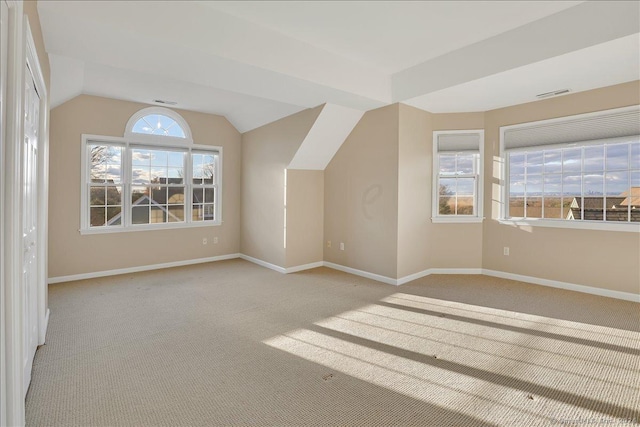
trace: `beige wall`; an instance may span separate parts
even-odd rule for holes
[[[517,227],[499,224],[497,220],[500,206],[497,202],[499,193],[498,164],[493,161],[499,154],[499,128],[503,126],[640,104],[640,82],[637,81],[491,111],[485,113],[485,167],[485,205],[493,207],[484,224],[483,253],[483,268],[625,292],[640,293],[640,233],[534,227]],[[503,246],[510,246],[510,256],[503,256]]]
[[[398,174],[398,234],[397,271],[393,278],[402,277],[425,270],[431,266],[431,248],[434,244],[430,234],[431,203],[432,159],[431,137],[432,133],[432,114],[400,103],[399,107]]]
[[[432,223],[433,151],[433,130],[461,130],[482,129],[484,125],[484,113],[432,114],[406,105],[400,104],[399,150],[398,245],[398,268],[397,277],[400,278],[432,268],[482,268],[482,224],[455,224]]]
[[[308,109],[243,134],[242,139],[242,207],[241,218],[242,230],[240,247],[243,254],[283,267],[287,265],[284,237],[285,176],[284,172],[321,111],[322,105],[312,109]]]
[[[331,248],[324,247],[324,260],[357,269],[393,278],[397,275],[398,194],[398,132],[399,104],[394,104],[389,106],[366,112],[331,161],[325,170],[325,197],[324,240],[333,242]],[[339,247],[340,242],[344,242],[345,250],[341,251]]]
[[[313,170],[295,170],[289,169],[287,173],[286,206],[286,237],[286,267],[294,267],[323,261],[324,199],[324,172]]]
[[[50,156],[49,233],[49,277],[55,277],[210,257],[239,252],[240,214],[241,136],[224,117],[181,110],[176,110],[189,123],[195,143],[223,147],[222,225],[193,228],[130,232],[81,236],[79,232],[80,224],[81,134],[89,134],[122,137],[128,120],[134,113],[148,105],[85,95],[81,95],[51,110]],[[205,236],[210,243],[206,246],[201,243]],[[213,245],[213,237],[218,237],[219,243]]]

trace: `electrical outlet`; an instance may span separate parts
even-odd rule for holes
[[[214,237],[213,239],[213,243],[216,244],[218,244],[218,237]]]
[[[208,242],[207,238],[203,238],[202,240],[202,244],[205,245],[209,244],[208,243]]]
[[[503,253],[505,256],[509,256],[510,255],[510,251],[509,247],[504,247],[503,249]]]
[[[340,242],[340,250],[344,251],[345,250],[345,246],[343,242]]]
[[[327,242],[327,248],[331,248],[331,242],[329,239]]]

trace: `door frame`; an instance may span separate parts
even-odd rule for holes
[[[40,186],[38,197],[39,208],[38,213],[38,284],[36,293],[38,310],[38,344],[44,343],[48,318],[47,299],[47,262],[48,142],[49,122],[48,95],[28,19],[24,14],[22,0],[0,0],[6,2],[9,10],[8,27],[6,122],[3,144],[2,184],[4,190],[0,225],[3,237],[2,299],[2,317],[4,325],[0,342],[4,359],[4,370],[0,383],[0,405],[3,409],[2,422],[8,425],[25,425],[25,388],[23,382],[23,345],[24,333],[21,279],[22,265],[22,166],[24,127],[24,85],[25,67],[28,62],[40,97],[39,143],[43,151],[38,153],[38,182]]]
[[[48,95],[35,44],[27,17],[25,15],[24,20],[26,51],[25,63],[29,66],[39,97],[40,95],[38,134],[38,159],[37,163],[38,173],[37,189],[38,193],[37,242],[37,275],[38,345],[44,345],[49,315],[47,285],[48,274],[47,270],[48,222],[48,172],[49,156],[48,125],[49,114],[48,107]]]

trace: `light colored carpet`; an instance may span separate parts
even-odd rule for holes
[[[239,259],[215,263],[60,284],[49,286],[51,315],[46,344],[37,350],[26,412],[28,425],[127,426],[317,425],[526,426],[635,425],[640,418],[640,312],[638,304],[481,276],[429,276],[398,288],[324,268],[284,276]]]

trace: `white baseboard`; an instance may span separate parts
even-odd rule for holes
[[[384,276],[330,262],[324,261],[286,268],[282,267],[242,254],[237,253],[213,257],[142,266],[112,270],[49,278],[48,283],[50,284],[138,272],[189,265],[240,258],[284,274],[297,272],[323,266],[388,284],[398,286],[432,274],[480,274],[556,288],[635,302],[640,302],[640,295],[631,293],[611,290],[564,282],[481,268],[432,268],[397,279]],[[49,316],[49,310],[47,310],[46,319],[44,326],[43,337],[46,332]]]
[[[324,266],[337,270],[345,272],[363,277],[382,282],[388,284],[394,285],[398,285],[398,280],[388,277],[368,272],[325,261],[324,262]]]
[[[243,254],[239,254],[240,258],[245,260],[270,269],[276,271],[280,273],[285,274],[287,273],[286,269],[282,267],[276,265],[256,258]]]
[[[321,261],[307,264],[285,268],[250,256],[244,254],[240,254],[239,257],[243,259],[261,266],[265,267],[283,274],[293,273],[324,266],[325,262]]]
[[[402,285],[412,281],[429,275],[436,274],[482,274],[482,268],[432,268],[426,270],[403,277],[396,280],[396,285]]]
[[[239,258],[240,254],[236,253],[234,254],[230,254],[205,258],[187,260],[165,263],[141,266],[119,269],[110,270],[79,274],[66,276],[52,277],[48,279],[48,283],[50,284],[96,278],[124,274],[146,271],[160,269],[183,266],[232,259]]]
[[[316,262],[287,268],[285,269],[287,274],[292,273],[303,271],[324,266],[324,262],[322,261],[318,261],[320,262]]]
[[[584,293],[613,298],[635,302],[640,302],[640,295],[636,294],[599,288],[576,284],[528,276],[487,269],[482,269],[482,274],[489,276],[525,282],[545,286],[567,290],[575,291]]]

